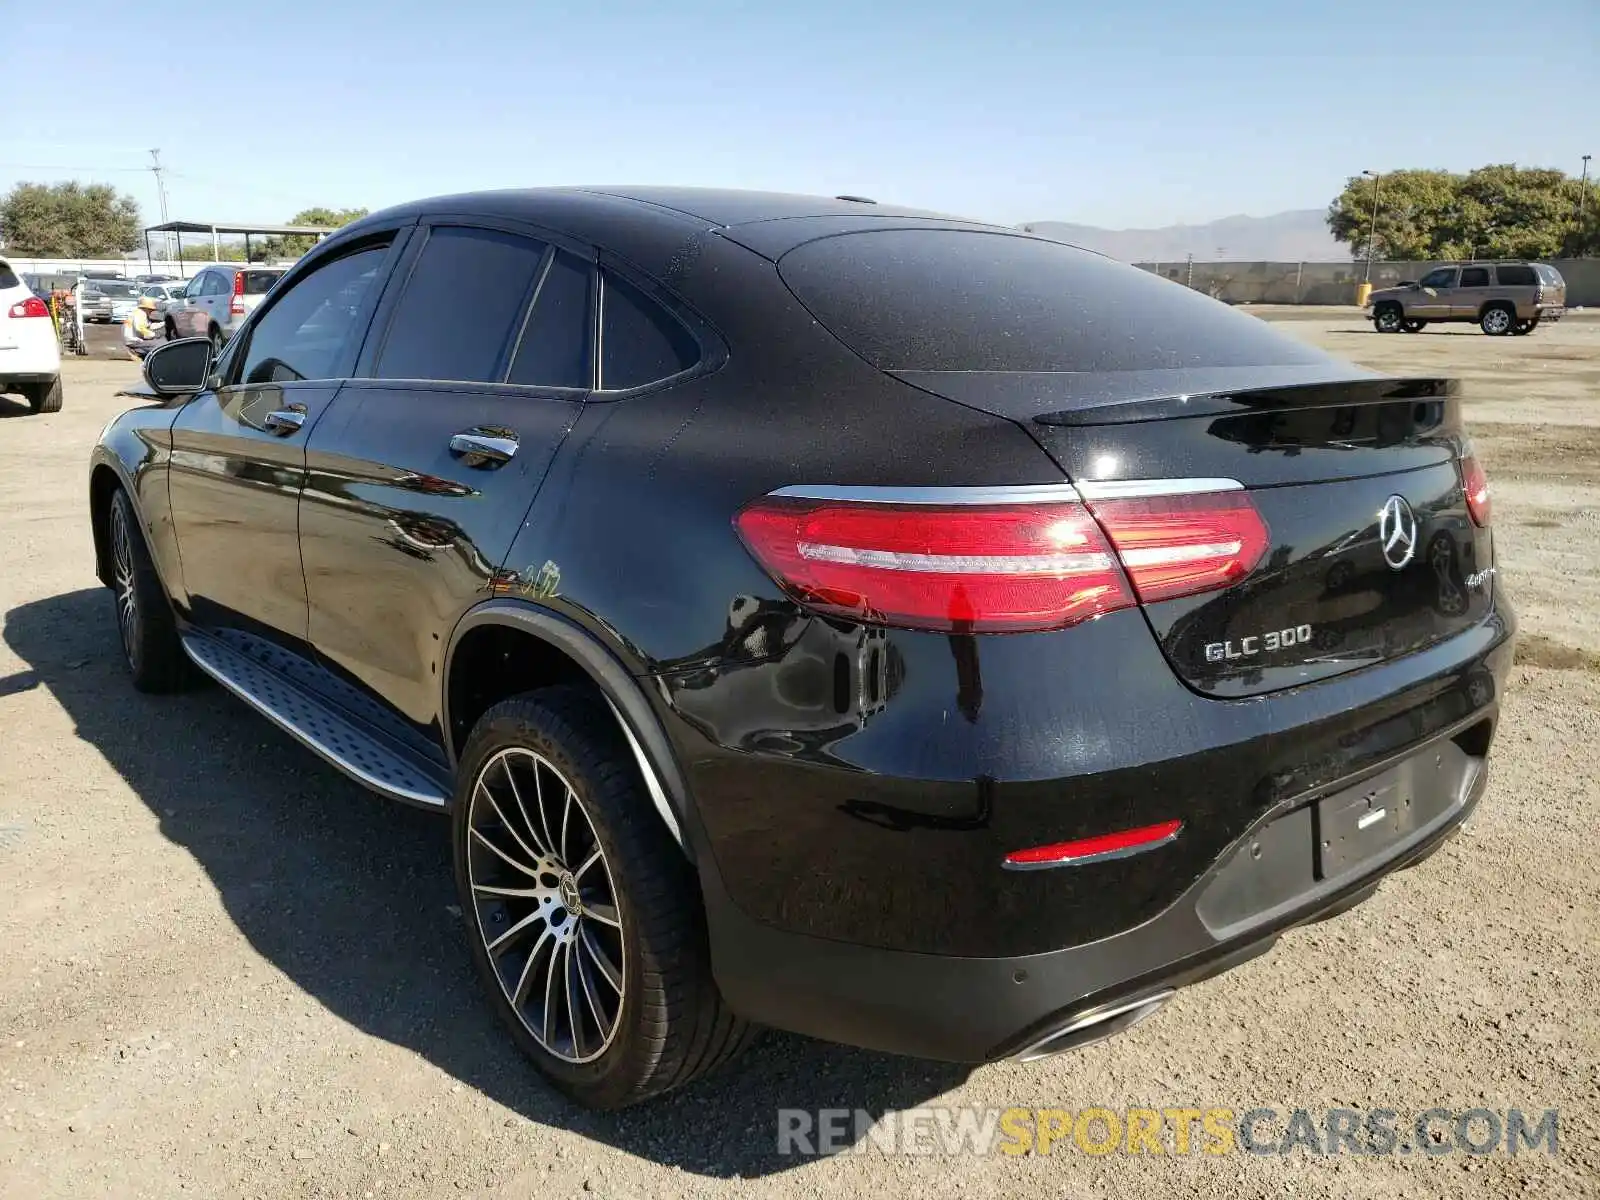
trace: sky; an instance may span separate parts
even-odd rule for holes
[[[1115,228],[1158,226],[1325,206],[1359,171],[1513,162],[1579,171],[1581,154],[1600,151],[1600,113],[1590,99],[1600,54],[1600,0],[1468,1],[1377,6],[1309,0],[1045,0],[796,2],[460,0],[303,0],[185,5],[179,22],[158,6],[100,5],[0,0],[7,88],[0,114],[0,194],[21,180],[107,182],[135,197],[149,222],[160,217],[148,149],[160,148],[172,219],[278,222],[309,206],[378,208],[423,196],[501,186],[656,183],[853,194],[1007,223],[1057,219]]]

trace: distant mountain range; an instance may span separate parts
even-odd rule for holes
[[[1023,229],[1132,262],[1159,262],[1182,261],[1191,253],[1197,261],[1350,261],[1349,249],[1334,240],[1327,228],[1324,209],[1288,211],[1264,217],[1232,216],[1201,225],[1176,225],[1162,228],[1113,230],[1064,222],[1040,221],[1025,223]]]

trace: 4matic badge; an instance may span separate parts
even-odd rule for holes
[[[1205,661],[1213,663],[1241,659],[1310,643],[1314,628],[1308,623],[1243,638],[1205,645]]]

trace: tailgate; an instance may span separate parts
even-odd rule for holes
[[[1175,672],[1197,690],[1216,696],[1246,696],[1310,682],[1423,650],[1483,620],[1492,605],[1492,549],[1489,531],[1476,525],[1465,497],[1459,403],[1444,381],[1354,382],[1046,415],[1032,423],[1035,434],[1080,487],[1115,539],[1115,505],[1138,493],[1132,478],[1197,489],[1241,487],[1266,527],[1265,548],[1250,571],[1229,587],[1143,605],[1150,624]]]

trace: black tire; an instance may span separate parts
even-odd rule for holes
[[[552,1084],[580,1105],[601,1110],[622,1109],[687,1083],[738,1054],[753,1038],[757,1029],[728,1009],[712,978],[704,914],[696,874],[651,805],[621,732],[606,705],[588,691],[561,685],[527,693],[494,705],[476,723],[461,757],[453,808],[453,853],[458,892],[472,955],[493,1006],[518,1046]],[[560,1003],[544,1005],[558,978],[573,988],[564,1017]],[[513,899],[483,892],[484,888],[518,886],[523,890]],[[556,841],[550,796],[564,794]],[[588,864],[599,851],[601,874],[566,861],[582,856]],[[490,942],[515,934],[499,956],[491,955]],[[621,992],[600,990],[613,975],[622,980]],[[601,894],[578,893],[580,876]],[[604,1027],[594,997],[599,996],[611,1026]],[[548,1048],[532,1030],[535,1023],[557,1049]],[[607,940],[603,957],[594,951],[598,933]],[[530,771],[536,809],[527,810]],[[563,1021],[573,1032],[567,1039],[556,1037]],[[510,856],[488,849],[488,841],[510,850]],[[511,868],[513,858],[539,869]]]
[[[1403,310],[1399,304],[1391,302],[1387,302],[1378,305],[1374,310],[1373,317],[1374,329],[1380,333],[1398,333],[1402,330],[1404,321]]]
[[[211,354],[213,362],[220,357],[224,344],[221,329],[213,324],[208,331],[208,336],[211,343]]]
[[[164,324],[164,335],[167,341],[172,341],[177,340],[177,334],[175,325],[169,318]]]
[[[134,509],[126,493],[119,489],[112,496],[107,525],[112,594],[119,635],[135,688],[146,693],[171,693],[194,686],[201,678],[181,646],[170,603],[153,565]]]
[[[1514,307],[1507,304],[1491,304],[1482,311],[1479,324],[1484,333],[1491,336],[1502,336],[1512,333],[1517,323]]]
[[[33,413],[38,414],[61,412],[63,402],[63,389],[61,379],[58,375],[53,379],[45,382],[26,385],[24,392]]]
[[[1537,317],[1533,319],[1518,321],[1511,332],[1515,335],[1525,336],[1531,333],[1537,326],[1539,322]]]
[[[1404,332],[1409,333],[1416,333],[1421,331],[1427,324],[1426,320],[1416,319],[1405,319],[1402,326]]]

